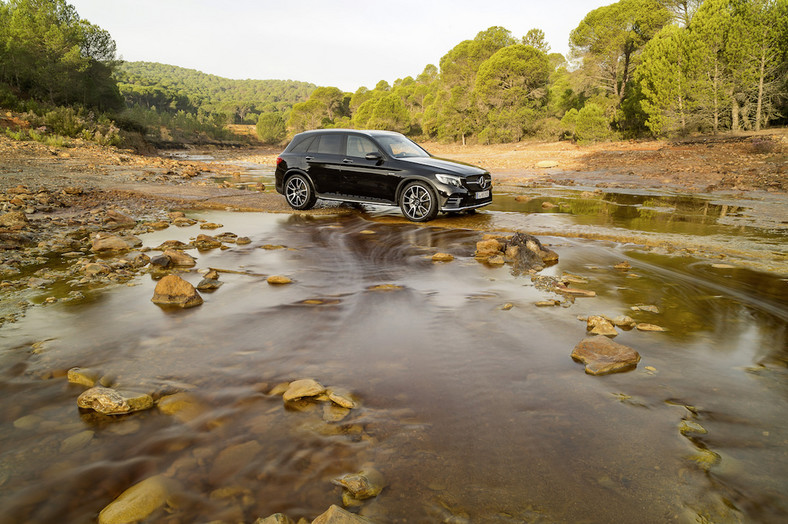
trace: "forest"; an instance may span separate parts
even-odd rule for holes
[[[232,140],[226,124],[256,124],[260,139],[273,145],[302,130],[324,127],[392,129],[421,139],[482,143],[506,143],[530,139],[592,141],[760,129],[770,125],[784,125],[788,116],[788,0],[622,0],[589,12],[569,36],[570,56],[552,53],[542,30],[535,28],[518,37],[502,26],[491,27],[449,49],[437,65],[427,64],[421,73],[347,93],[335,87],[283,80],[232,80],[174,66],[146,62],[124,63],[117,59],[115,43],[108,32],[82,19],[65,0],[0,0],[0,106],[29,113],[31,122],[69,136],[96,137],[100,140],[114,142],[121,129],[141,131],[155,141]]]

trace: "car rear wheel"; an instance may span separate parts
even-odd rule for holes
[[[317,199],[309,181],[304,175],[296,174],[288,178],[285,184],[285,196],[288,203],[292,208],[299,210],[306,210],[313,207]]]
[[[438,212],[438,204],[437,199],[431,187],[423,182],[413,182],[406,186],[402,193],[400,200],[400,207],[405,217],[414,222],[425,222],[431,220],[437,216]]]

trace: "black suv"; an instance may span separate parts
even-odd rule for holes
[[[312,208],[318,198],[338,201],[398,206],[410,221],[423,222],[433,219],[440,212],[457,212],[470,210],[492,203],[490,173],[478,167],[433,157],[413,141],[396,132],[333,129],[309,131],[296,135],[277,160],[275,175],[275,190],[284,195],[291,208],[302,210]]]

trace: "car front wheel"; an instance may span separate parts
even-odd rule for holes
[[[431,220],[437,216],[438,212],[438,205],[437,198],[430,186],[422,182],[413,182],[405,187],[400,198],[400,207],[405,217],[414,222],[425,222]]]
[[[288,178],[285,185],[285,196],[288,203],[292,208],[299,210],[306,210],[313,207],[317,199],[309,181],[304,175],[296,174]]]

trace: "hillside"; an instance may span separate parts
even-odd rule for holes
[[[236,123],[255,123],[257,115],[263,112],[287,113],[293,104],[307,99],[316,86],[310,83],[287,80],[234,80],[203,73],[196,70],[152,62],[127,62],[120,65],[115,73],[119,89],[129,107],[140,106],[149,109],[154,107],[160,111],[197,113],[198,109],[205,113],[224,114],[228,116],[228,121]]]

